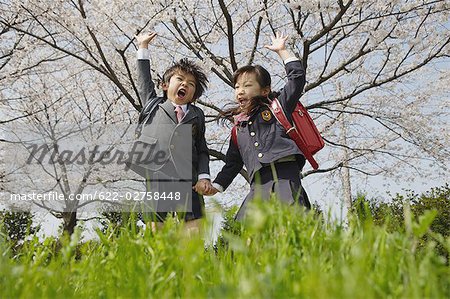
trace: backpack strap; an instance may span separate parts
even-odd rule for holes
[[[295,130],[295,128],[288,119],[284,112],[284,111],[281,105],[278,100],[278,99],[275,98],[271,103],[270,105],[270,109],[279,123],[285,128],[286,134],[290,135],[288,134],[293,130]]]
[[[237,127],[235,124],[232,128],[231,135],[231,139],[233,143],[236,147],[238,147],[237,136]]]
[[[275,117],[279,123],[283,126],[286,131],[286,134],[294,141],[305,157],[314,169],[318,169],[318,164],[312,155],[303,139],[299,135],[295,126],[293,126],[286,116],[281,105],[279,101],[275,98],[270,104],[270,108]],[[301,105],[299,102],[297,105]]]

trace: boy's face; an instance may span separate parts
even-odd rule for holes
[[[245,110],[249,105],[252,98],[258,96],[262,96],[267,97],[270,91],[269,87],[262,88],[258,82],[256,76],[256,74],[252,73],[244,73],[239,76],[235,85],[235,99],[238,104],[242,110]]]
[[[177,71],[170,79],[168,83],[163,83],[162,87],[167,93],[167,98],[172,102],[178,105],[183,105],[192,102],[195,93],[196,87],[196,81],[194,76],[190,74],[181,71]]]

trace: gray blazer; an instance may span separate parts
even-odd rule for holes
[[[244,122],[237,125],[237,146],[232,142],[231,137],[226,157],[226,163],[217,176],[214,182],[219,184],[225,189],[229,186],[245,164],[250,180],[252,181],[257,171],[273,162],[289,156],[296,156],[298,162],[304,164],[304,158],[302,153],[292,139],[290,139],[282,125],[277,121],[267,106],[261,106],[251,114],[248,122]],[[278,98],[286,115],[290,117],[302,93],[305,82],[305,72],[303,67],[301,61],[293,61],[287,63],[285,67],[288,81],[282,90]]]
[[[148,112],[149,108],[154,108],[152,113],[142,130],[138,140],[144,144],[154,146],[156,150],[161,150],[170,154],[166,162],[161,164],[161,160],[150,158],[150,160],[157,160],[158,163],[149,163],[136,165],[133,159],[131,169],[144,176],[149,172],[153,172],[157,170],[167,174],[176,174],[177,178],[189,180],[192,174],[192,182],[193,186],[198,180],[198,174],[209,174],[209,155],[205,137],[205,119],[203,111],[198,107],[192,104],[188,104],[188,111],[180,124],[178,124],[173,104],[170,101],[157,96],[155,91],[155,87],[151,77],[149,60],[138,60],[137,64],[138,74],[138,91],[144,107]],[[191,160],[186,158],[186,134],[192,135],[192,154],[191,158],[192,173],[187,173],[186,170],[191,169],[190,165],[185,164]]]

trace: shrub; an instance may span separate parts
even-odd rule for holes
[[[7,241],[11,243],[13,248],[14,248],[24,241],[27,235],[32,235],[36,234],[39,230],[41,226],[33,226],[33,219],[34,215],[28,211],[20,212],[16,212],[12,211],[2,210],[0,213],[0,229],[2,233],[6,236]]]
[[[369,221],[373,221],[374,224],[385,226],[389,232],[406,232],[407,228],[406,226],[408,218],[405,214],[405,206],[415,221],[419,222],[426,214],[430,219],[431,223],[421,237],[419,241],[419,248],[423,248],[430,242],[439,241],[436,247],[437,252],[448,260],[449,256],[449,252],[442,243],[450,237],[450,189],[448,184],[441,187],[433,188],[429,191],[419,195],[409,190],[406,195],[397,194],[390,202],[386,202],[380,203],[375,200],[368,200],[365,195],[360,194],[353,203],[353,212],[361,222]],[[426,211],[435,211],[433,219],[431,219],[432,215]]]

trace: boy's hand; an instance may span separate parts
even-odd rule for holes
[[[156,32],[153,32],[149,33],[137,35],[135,37],[137,41],[138,45],[139,48],[143,48],[147,49],[148,48],[148,44],[156,37],[157,33]]]
[[[197,193],[202,194],[208,194],[211,190],[212,186],[210,180],[206,179],[199,179],[196,184],[193,188]]]
[[[275,37],[271,37],[272,43],[271,45],[265,45],[264,47],[270,50],[275,52],[281,57],[283,61],[291,57],[296,57],[293,53],[286,49],[286,41],[288,37],[283,34],[279,32],[277,32]]]

